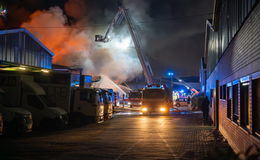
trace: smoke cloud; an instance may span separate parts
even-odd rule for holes
[[[141,66],[134,50],[130,49],[124,50],[120,44],[130,46],[130,41],[126,44],[122,44],[123,40],[129,38],[127,34],[123,34],[119,39],[117,38],[107,44],[96,45],[96,42],[93,42],[93,32],[99,30],[96,28],[89,28],[86,21],[87,17],[86,4],[84,0],[70,0],[64,5],[65,11],[64,11],[59,7],[52,7],[47,10],[40,10],[36,11],[30,15],[30,19],[22,24],[21,26],[29,30],[44,44],[52,51],[56,54],[53,58],[54,64],[73,66],[83,66],[85,74],[89,74],[98,75],[102,74],[107,76],[118,82],[122,82],[133,79],[142,72]],[[98,33],[105,33],[104,29]]]

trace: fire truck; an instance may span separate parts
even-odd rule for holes
[[[155,113],[155,114],[159,114],[168,115],[172,106],[172,98],[170,90],[165,86],[163,85],[155,84],[151,84],[153,85],[148,85],[143,89],[142,96],[142,104],[141,111],[143,114],[144,115],[149,115]]]
[[[142,97],[142,92],[140,91],[131,91],[129,94],[128,100],[128,104],[129,104],[131,108],[134,107],[141,107],[142,103],[141,99]]]

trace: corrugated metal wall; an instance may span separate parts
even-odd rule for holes
[[[229,44],[221,58],[218,63],[209,76],[207,80],[207,95],[210,95],[211,91],[216,87],[216,81],[219,80],[221,85],[226,85],[231,83],[231,85],[236,83],[242,78],[248,77],[250,79],[259,75],[260,67],[260,3],[258,3],[256,7],[245,21],[233,39]],[[233,113],[232,104],[230,109],[227,108],[227,104],[231,102],[224,99],[220,100],[219,111],[219,116],[220,124],[219,128],[224,137],[227,139],[232,148],[241,153],[246,152],[247,149],[254,144],[260,144],[259,137],[253,135],[254,131],[252,127],[254,124],[255,120],[252,113],[255,113],[255,108],[254,104],[252,104],[255,100],[252,91],[253,87],[250,83],[249,88],[249,108],[250,126],[249,130],[245,129],[240,125],[231,121],[228,117],[232,115],[227,115],[227,112]],[[238,112],[239,120],[243,119],[242,118],[240,113],[241,105],[240,95],[238,95]],[[210,108],[210,112],[213,114],[214,112],[213,108]],[[228,90],[226,91],[231,95]],[[242,92],[240,90],[239,94]]]
[[[0,61],[8,62],[20,65],[25,65],[42,68],[51,69],[52,65],[52,55],[49,53],[31,37],[24,32],[18,32],[14,33],[0,34]]]
[[[220,80],[221,84],[224,84],[252,73],[256,72],[260,70],[260,3],[259,3],[248,19],[245,22],[237,34],[234,38],[230,43],[218,63],[213,69],[208,76],[207,81],[207,90],[211,88],[215,88],[215,80]]]
[[[218,16],[218,26],[215,26],[215,31],[212,31],[208,25],[208,27],[207,31],[208,39],[207,43],[208,49],[208,76],[213,71],[217,63],[222,56],[227,47],[241,27],[247,17],[256,4],[259,3],[259,0],[218,0],[220,1],[219,12],[217,18]]]

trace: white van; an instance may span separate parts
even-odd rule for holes
[[[67,112],[60,108],[55,107],[47,101],[46,94],[44,90],[38,84],[34,82],[33,77],[29,75],[24,75],[12,73],[8,74],[0,74],[1,88],[5,89],[8,106],[19,106],[31,112],[34,125],[35,128],[40,126],[46,128],[62,128],[68,124],[68,117]]]
[[[9,131],[13,133],[18,133],[18,134],[22,133],[31,132],[33,123],[32,120],[32,114],[28,111],[25,109],[18,107],[9,107],[5,105],[6,99],[5,93],[3,89],[0,88],[0,113],[2,113],[2,115],[5,131]]]

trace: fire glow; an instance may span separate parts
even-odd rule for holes
[[[102,74],[107,76],[118,82],[122,82],[131,79],[142,73],[142,69],[136,53],[125,50],[131,43],[131,38],[122,38],[122,41],[116,41],[117,44],[114,45],[102,46],[102,48],[98,48],[95,43],[93,43],[91,32],[94,32],[88,26],[85,15],[80,11],[86,11],[85,5],[86,5],[84,0],[70,0],[65,4],[64,11],[58,7],[52,7],[48,10],[39,10],[30,15],[30,20],[22,24],[21,26],[27,29],[31,32],[48,48],[56,55],[53,58],[53,63],[56,64],[71,66],[83,66],[85,74],[91,74],[98,75]],[[74,24],[68,26],[69,22],[67,15],[77,20]],[[122,48],[119,51],[118,47]],[[85,26],[87,27],[78,27],[80,26]]]

